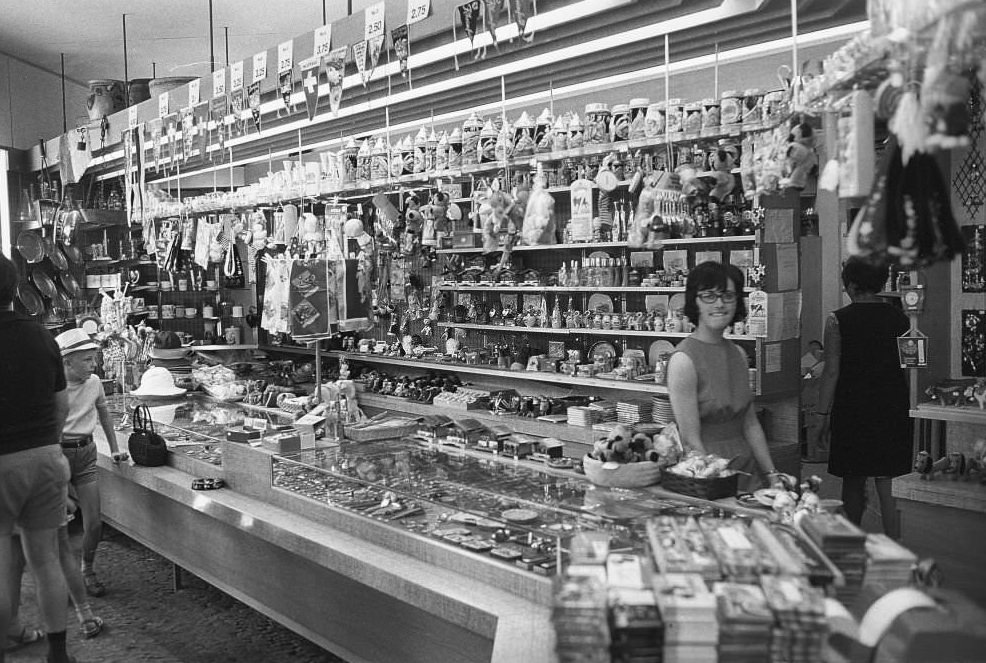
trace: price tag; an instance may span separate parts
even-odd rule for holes
[[[243,73],[244,65],[243,61],[239,61],[232,64],[230,70],[230,89],[234,91],[243,88]]]
[[[331,43],[331,23],[317,28],[314,32],[314,48],[313,57],[322,57],[329,54]]]
[[[268,422],[265,418],[259,417],[244,417],[244,423],[243,421],[244,428],[248,428],[256,430],[267,430],[268,426]]]
[[[379,2],[370,6],[365,9],[365,34],[364,39],[369,40],[384,35],[385,2]]]
[[[289,40],[278,45],[278,60],[277,71],[279,75],[291,70],[293,65],[293,41]]]
[[[252,82],[255,83],[261,81],[267,77],[267,51],[265,51],[258,53],[253,56],[252,77]]]
[[[226,94],[226,71],[225,68],[213,72],[212,77],[213,98],[223,96]]]
[[[128,109],[128,126],[131,130],[138,126],[138,115],[136,106],[129,106]]]
[[[424,20],[430,14],[430,0],[408,0],[406,22],[408,25]]]
[[[163,118],[169,114],[169,92],[164,92],[159,95],[159,100],[158,109],[159,117]]]
[[[189,101],[188,99],[189,106],[196,106],[200,101],[200,91],[201,79],[195,79],[189,83]]]

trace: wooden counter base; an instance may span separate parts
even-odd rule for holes
[[[523,599],[493,587],[375,545],[231,490],[199,492],[190,490],[192,476],[175,468],[116,467],[103,455],[99,460],[104,520],[151,549],[314,642],[353,663],[461,661],[536,662],[554,660],[550,608]]]

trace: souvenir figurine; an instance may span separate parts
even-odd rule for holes
[[[922,480],[933,480],[935,472],[940,472],[945,470],[949,463],[948,457],[944,457],[936,461],[933,461],[930,454],[923,450],[918,453],[913,466],[915,471],[920,474]]]

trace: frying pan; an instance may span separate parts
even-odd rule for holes
[[[45,250],[42,238],[37,234],[29,230],[23,230],[18,235],[16,243],[17,249],[28,263],[37,263],[44,259],[45,255]]]
[[[69,271],[62,271],[59,276],[60,283],[68,295],[71,297],[77,296],[80,288],[79,284],[75,277]]]
[[[61,289],[56,286],[55,293],[52,302],[52,308],[61,311],[71,311],[72,306],[71,301]]]
[[[43,301],[36,288],[30,283],[22,280],[17,287],[17,297],[29,315],[39,315],[44,312],[45,306]]]
[[[84,260],[82,253],[76,245],[72,244],[67,244],[62,247],[65,254],[69,260],[74,264],[81,264]]]
[[[60,246],[52,243],[47,255],[58,272],[64,272],[69,268],[68,261]]]
[[[50,300],[55,299],[57,292],[56,285],[47,272],[38,266],[33,266],[29,272],[31,280],[37,288],[40,293]]]

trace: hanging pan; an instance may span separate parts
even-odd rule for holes
[[[58,311],[67,312],[71,313],[72,305],[71,301],[62,289],[56,286],[55,291],[55,295],[52,301],[52,308]]]
[[[30,279],[41,294],[50,300],[56,299],[56,286],[54,282],[47,272],[41,267],[36,265],[30,269]]]
[[[71,297],[77,297],[80,289],[79,283],[69,271],[64,271],[59,274],[59,280],[66,293]]]
[[[36,233],[29,230],[23,230],[17,235],[16,247],[23,257],[28,263],[37,263],[44,259],[45,255],[45,250],[42,238]]]
[[[68,261],[61,247],[52,242],[49,250],[47,253],[49,259],[57,272],[65,272],[69,267]]]
[[[78,246],[72,244],[62,245],[64,253],[70,262],[77,265],[83,263],[84,257]]]
[[[45,310],[45,305],[40,295],[35,287],[30,282],[22,281],[17,285],[17,297],[24,309],[26,313],[33,316],[42,314]]]

